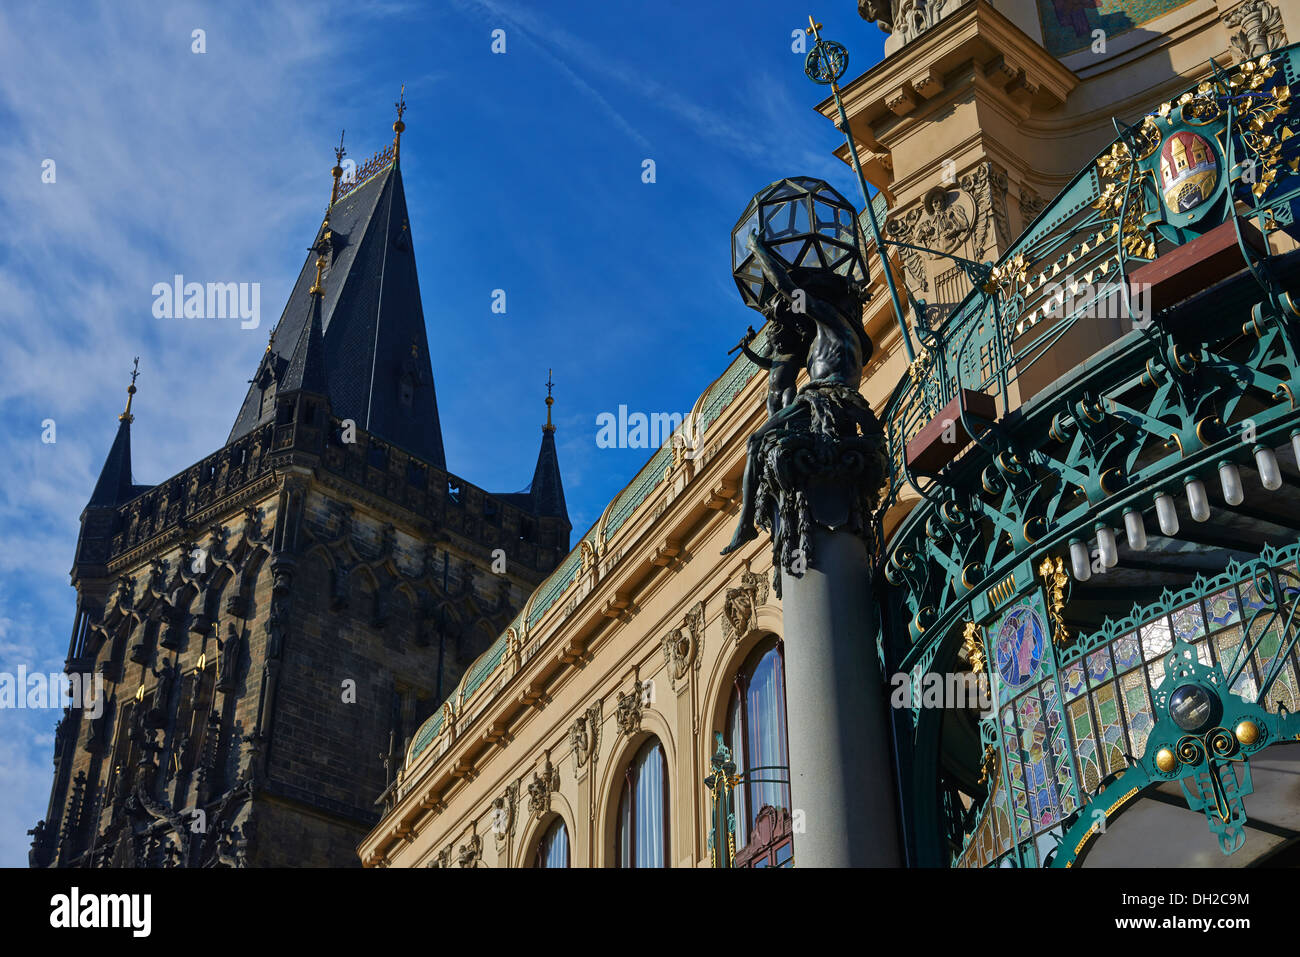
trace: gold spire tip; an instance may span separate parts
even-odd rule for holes
[[[394,141],[393,146],[395,163],[400,159],[400,138],[401,134],[406,128],[402,118],[406,109],[406,105],[404,97],[404,84],[402,84],[399,94],[399,100],[394,103],[397,113],[397,118],[393,125],[394,134]]]
[[[134,418],[131,411],[133,398],[137,391],[135,383],[138,376],[139,357],[135,357],[134,360],[133,370],[131,374],[131,383],[127,390],[128,397],[125,409],[123,413],[119,415],[119,421],[132,422]]]
[[[545,401],[547,408],[547,421],[544,430],[551,432],[556,431],[552,422],[551,409],[554,403],[552,395],[553,381],[552,370],[548,368],[548,380],[546,384],[547,394]]]

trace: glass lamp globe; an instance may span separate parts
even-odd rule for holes
[[[1209,725],[1214,717],[1215,701],[1207,689],[1195,684],[1188,684],[1175,689],[1169,700],[1169,712],[1174,723],[1182,730],[1191,733],[1199,731]]]
[[[752,308],[759,309],[766,294],[764,278],[747,244],[751,231],[757,231],[773,257],[790,272],[796,282],[816,271],[824,274],[825,270],[863,283],[866,279],[863,239],[856,209],[828,183],[811,177],[792,177],[772,183],[753,197],[732,232],[733,275],[745,303]]]

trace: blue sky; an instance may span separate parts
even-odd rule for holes
[[[547,368],[554,368],[558,452],[576,540],[647,459],[648,450],[598,448],[596,417],[605,411],[688,412],[755,315],[743,306],[730,277],[729,232],[751,195],[781,175],[817,175],[860,202],[852,172],[830,154],[841,139],[813,107],[826,92],[806,79],[790,34],[807,23],[805,5],[773,1],[444,0],[437,3],[6,3],[0,11],[0,298],[0,535],[0,672],[61,670],[76,601],[68,582],[79,517],[112,439],[134,355],[142,364],[133,435],[134,480],[152,485],[221,446],[328,202],[333,146],[342,127],[358,163],[391,141],[392,105],[403,82],[408,106],[402,161],[449,468],[482,488],[512,492],[529,482],[540,440]],[[55,711],[0,710],[0,865],[26,865],[27,829],[46,814]],[[259,282],[261,327],[241,330],[238,320],[156,320],[151,287],[179,272],[196,281]],[[880,60],[884,34],[858,18],[851,0],[836,0],[819,11],[827,35],[850,48],[852,77]],[[507,313],[491,312],[493,289],[506,290]],[[495,29],[505,30],[506,54],[490,52]],[[190,52],[195,29],[205,30],[206,53]],[[656,182],[642,183],[643,160],[654,159]],[[40,441],[46,419],[56,421],[56,442]],[[55,160],[55,183],[41,182],[46,159]]]

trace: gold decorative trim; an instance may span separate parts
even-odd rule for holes
[[[968,622],[964,630],[962,647],[971,663],[972,670],[981,674],[985,669],[985,660],[981,632],[981,628],[973,622]]]
[[[1043,577],[1048,599],[1049,611],[1052,621],[1054,641],[1062,647],[1068,643],[1070,636],[1064,623],[1063,610],[1065,603],[1065,594],[1068,578],[1064,570],[1063,560],[1058,556],[1054,559],[1048,555],[1039,568],[1039,574]]]

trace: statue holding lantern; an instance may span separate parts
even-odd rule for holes
[[[768,420],[750,436],[742,490],[742,509],[735,535],[722,554],[731,553],[758,535],[756,524],[772,532],[777,569],[773,584],[780,593],[780,568],[797,575],[811,556],[809,533],[812,523],[864,533],[884,474],[881,427],[857,387],[873,346],[861,325],[861,307],[866,298],[865,270],[855,209],[824,181],[802,177],[775,182],[754,197],[733,234],[734,277],[746,303],[770,318],[773,348],[769,368]],[[795,380],[805,367],[810,380],[796,391]]]

